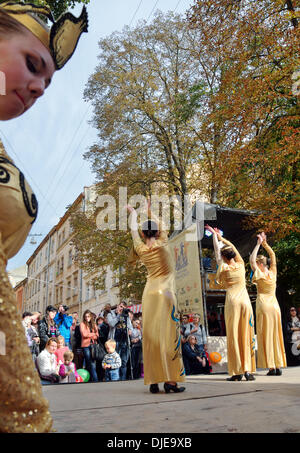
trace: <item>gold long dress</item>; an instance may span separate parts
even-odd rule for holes
[[[183,382],[185,379],[185,372],[182,359],[181,342],[179,318],[177,314],[177,303],[175,293],[175,285],[174,274],[170,250],[169,252],[167,233],[161,229],[160,237],[156,241],[154,245],[150,248],[142,241],[138,235],[133,236],[134,248],[141,261],[146,267],[148,272],[147,279],[142,298],[143,328],[143,340],[144,384],[148,385],[163,382]]]
[[[0,143],[0,432],[20,433],[31,432],[50,432],[52,425],[52,419],[48,409],[48,402],[43,396],[40,380],[34,365],[22,324],[21,315],[18,311],[16,299],[6,271],[7,260],[16,254],[24,242],[37,213],[37,203],[35,197],[22,174],[7,155]]]
[[[271,261],[269,275],[267,276],[257,267],[251,280],[257,287],[256,314],[256,320],[257,342],[258,346],[257,355],[257,364],[258,368],[279,368],[286,367],[286,359],[281,320],[281,311],[276,296],[276,280],[277,270],[275,253],[267,243],[261,243],[268,253]]]
[[[254,320],[252,307],[246,287],[245,276],[245,266],[243,260],[235,246],[222,237],[222,241],[233,249],[236,254],[234,265],[229,265],[223,262],[218,269],[216,279],[221,286],[226,289],[225,310],[225,318],[227,341],[228,375],[239,375],[243,374],[247,371],[251,373],[256,370],[255,359],[255,347]]]

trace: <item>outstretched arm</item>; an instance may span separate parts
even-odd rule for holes
[[[250,256],[250,266],[254,273],[257,268],[256,260],[258,252],[258,251],[263,241],[263,238],[261,234],[257,235],[257,243],[252,252]]]
[[[231,242],[220,235],[220,241],[221,241],[228,246],[230,246],[235,253],[236,254],[235,261],[238,262],[244,262],[242,257],[241,256],[239,252],[236,248]]]
[[[214,251],[216,259],[218,266],[221,264],[222,260],[220,250],[220,245],[217,231],[213,228],[208,225],[206,225],[205,228],[212,233],[213,237],[213,241]]]
[[[137,213],[135,209],[132,206],[128,205],[126,207],[128,211],[130,214],[129,220],[129,224],[131,232],[132,237],[134,244],[141,242],[141,239],[138,230]]]
[[[276,256],[274,252],[267,242],[267,238],[265,234],[264,233],[262,245],[269,255],[270,259],[270,270],[276,273],[277,266],[276,265]]]

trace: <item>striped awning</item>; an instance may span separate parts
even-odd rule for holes
[[[134,314],[141,313],[142,313],[142,304],[136,304],[126,307],[134,313]]]

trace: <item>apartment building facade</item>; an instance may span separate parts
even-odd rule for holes
[[[68,305],[69,313],[78,312],[80,320],[85,309],[89,309],[98,315],[106,303],[117,304],[119,300],[118,289],[118,279],[115,273],[108,267],[105,271],[105,290],[95,289],[93,282],[96,274],[86,274],[74,259],[76,251],[72,241],[72,231],[70,221],[71,209],[77,206],[85,212],[88,208],[89,203],[93,201],[94,194],[93,187],[86,187],[59,221],[44,238],[27,262],[27,279],[24,290],[23,311],[39,311],[44,314],[48,305],[53,305],[57,307],[61,304]]]

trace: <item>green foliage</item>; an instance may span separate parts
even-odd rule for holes
[[[87,4],[91,1],[89,0],[24,0],[24,3],[32,3],[38,5],[45,5],[49,6],[53,14],[56,19],[62,14],[68,10],[73,8],[78,4]]]
[[[284,292],[285,296],[284,303],[289,306],[294,305],[299,306],[300,282],[300,234],[292,234],[287,237],[275,243],[273,247],[276,254],[277,260],[278,275],[277,278],[278,285]]]

